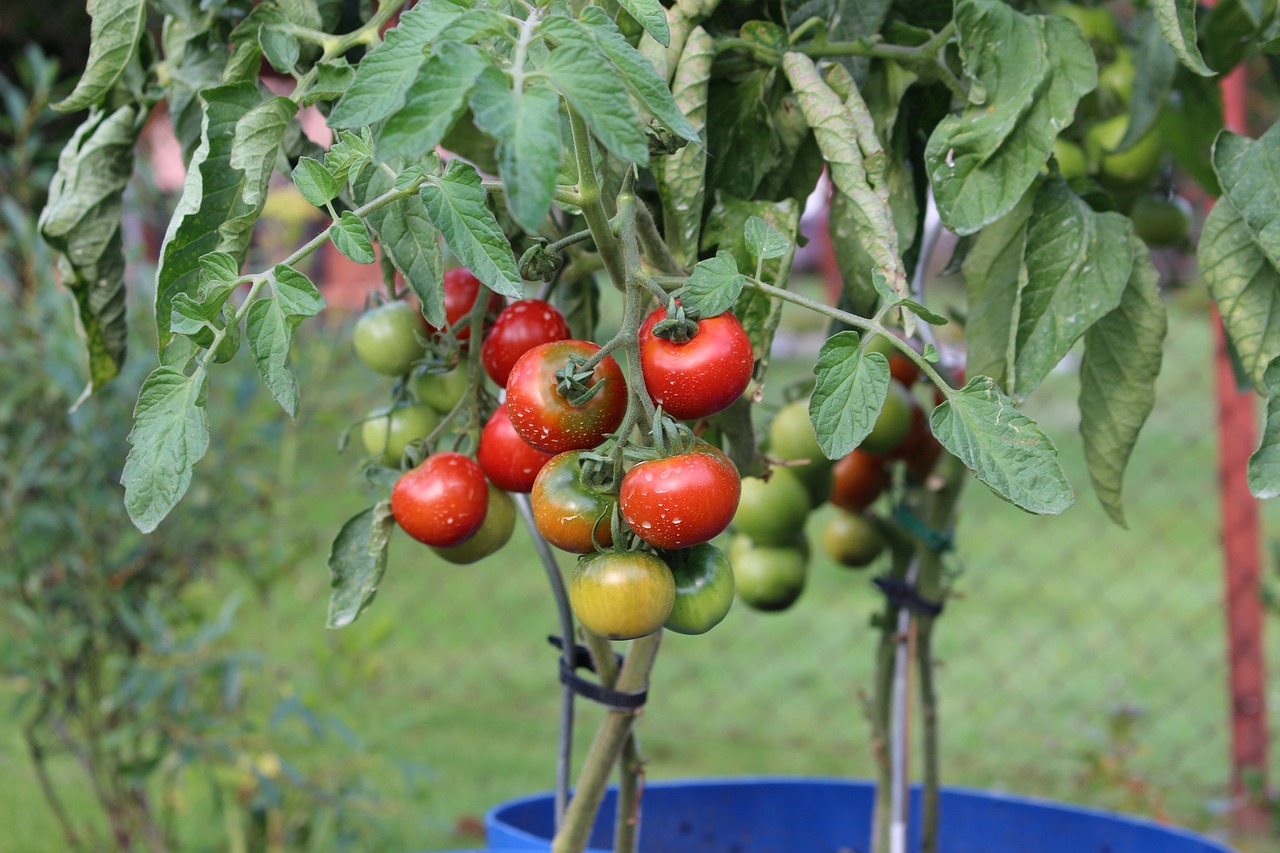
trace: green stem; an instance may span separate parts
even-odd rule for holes
[[[626,289],[627,271],[621,251],[602,201],[601,190],[595,171],[595,163],[589,131],[585,121],[576,110],[569,108],[569,113],[578,171],[577,193],[579,205],[613,284],[620,291]]]
[[[793,47],[792,50],[815,58],[822,57],[859,56],[901,60],[917,60],[935,57],[955,33],[955,22],[951,21],[925,42],[916,46],[909,46],[873,43],[866,40],[840,41],[834,42],[827,41],[824,34],[806,44]]]
[[[614,853],[634,853],[638,836],[638,812],[640,781],[644,764],[635,732],[631,730],[624,743],[619,769],[620,780],[615,817],[615,834]],[[618,665],[608,641],[588,631],[584,631],[585,641],[602,684],[611,688],[617,683]]]
[[[652,214],[647,205],[638,203],[636,213],[637,235],[644,254],[658,269],[667,274],[678,275],[686,272],[659,233]]]
[[[873,758],[877,781],[873,818],[872,849],[875,853],[887,853],[890,826],[892,771],[890,760],[890,722],[897,642],[898,608],[887,601],[880,617],[880,636],[876,654],[876,666],[872,698],[867,709],[872,731]],[[895,540],[893,544],[892,561],[889,576],[896,580],[905,580],[912,558],[910,543],[902,543]]]
[[[291,95],[291,99],[298,103],[309,92],[317,79],[319,62],[330,60],[342,55],[354,47],[361,45],[371,49],[381,42],[381,29],[404,5],[399,2],[382,2],[370,20],[352,32],[341,35],[322,34],[317,31],[297,28],[301,31],[308,33],[306,39],[314,41],[313,35],[321,36],[317,42],[323,46],[323,53],[320,59],[299,79]]]

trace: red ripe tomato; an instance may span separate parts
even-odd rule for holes
[[[553,457],[531,447],[519,438],[511,424],[505,403],[497,408],[482,431],[477,450],[477,461],[488,480],[499,488],[509,492],[529,493],[532,489],[535,479],[542,468]]]
[[[597,489],[583,482],[579,461],[583,451],[573,451],[553,456],[537,475],[532,491],[531,502],[535,525],[541,535],[554,546],[571,553],[586,554],[596,551],[596,545],[605,548],[612,546],[611,514],[615,500],[614,495]]]
[[[539,300],[528,299],[515,302],[503,309],[488,332],[482,345],[481,356],[485,371],[496,384],[505,387],[510,371],[518,359],[530,349],[542,343],[564,340],[570,337],[570,329],[563,315],[552,304]]]
[[[392,513],[399,526],[412,537],[432,547],[453,547],[469,539],[482,526],[488,507],[488,487],[482,471],[476,462],[458,453],[443,452],[431,455],[418,466],[402,475],[393,488],[391,500]]]
[[[740,498],[741,488],[738,472],[732,462],[719,449],[700,443],[690,452],[640,463],[625,475],[620,486],[619,501],[622,516],[639,538],[656,547],[668,550],[686,548],[709,541],[725,529],[733,518]]]
[[[444,304],[447,325],[452,329],[457,340],[468,341],[470,336],[470,328],[464,322],[482,292],[488,292],[488,313],[498,312],[504,303],[500,294],[487,290],[479,280],[466,268],[456,268],[445,271],[443,278]],[[429,326],[430,331],[437,332],[442,331]]]
[[[611,356],[607,356],[595,367],[590,384],[604,384],[582,407],[574,407],[557,389],[556,371],[563,367],[571,355],[586,359],[600,349],[596,344],[578,339],[539,344],[521,356],[511,371],[507,383],[507,409],[516,434],[534,449],[553,454],[594,447],[619,426],[625,414],[627,390],[621,369]]]
[[[887,486],[889,479],[884,457],[856,449],[837,462],[833,470],[833,483],[830,498],[831,503],[851,512],[858,512],[871,505]]]
[[[647,317],[639,331],[641,368],[649,394],[672,417],[687,420],[702,418],[724,410],[744,392],[751,378],[754,361],[750,340],[734,315],[727,313],[698,321],[696,336],[684,343],[677,343],[652,334],[654,325],[667,317],[666,309],[659,308]]]

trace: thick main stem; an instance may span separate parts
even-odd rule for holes
[[[574,143],[575,156],[579,172],[577,186],[579,205],[590,230],[594,242],[615,287],[621,290],[626,287],[627,272],[622,253],[603,205],[600,185],[595,172],[595,163],[589,131],[585,121],[577,111],[570,107],[569,114]]]

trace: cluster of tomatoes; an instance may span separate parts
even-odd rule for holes
[[[470,454],[440,450],[418,460],[446,417],[463,424],[474,387],[481,400],[492,399],[480,381],[469,381],[464,364],[442,372],[426,368],[428,343],[441,336],[452,342],[455,358],[470,347],[468,319],[484,288],[468,271],[454,269],[444,279],[447,330],[430,329],[415,306],[398,300],[369,310],[355,325],[355,351],[367,365],[384,374],[406,378],[400,405],[370,414],[361,431],[371,459],[390,468],[416,462],[398,477],[391,495],[391,511],[400,528],[447,560],[467,564],[494,553],[508,541],[515,522],[511,493],[529,493],[535,527],[549,543],[580,558],[568,585],[571,606],[586,629],[613,639],[635,638],[665,627],[688,634],[704,633],[723,619],[733,602],[734,586],[729,560],[710,541],[728,527],[738,506],[740,483],[736,467],[720,449],[699,439],[676,420],[697,421],[723,410],[741,396],[750,381],[754,361],[750,340],[731,313],[701,320],[666,323],[667,308],[657,307],[639,329],[639,359],[647,400],[634,396],[617,361],[590,341],[572,339],[565,317],[548,302],[528,298],[503,306],[499,297],[490,296],[479,359],[488,378],[506,394],[492,409]],[[633,425],[653,419],[656,446],[636,439]],[[646,417],[628,417],[633,406],[646,411]]]

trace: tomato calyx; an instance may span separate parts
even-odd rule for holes
[[[686,344],[696,337],[699,329],[697,317],[689,315],[679,301],[675,300],[673,305],[667,305],[668,318],[655,323],[652,329],[652,334],[658,337],[676,344]]]
[[[603,348],[588,360],[575,355],[570,355],[565,366],[554,373],[557,380],[556,392],[575,408],[580,408],[584,406],[604,388],[606,380],[602,380],[593,384],[586,384],[592,379],[596,365],[602,360],[601,353],[608,354]]]
[[[523,253],[519,260],[518,265],[521,276],[529,281],[540,280],[548,283],[563,266],[565,261],[564,256],[561,252],[550,249],[545,238],[535,237],[533,245]]]
[[[624,457],[627,461],[636,462],[648,461],[688,453],[699,445],[708,443],[696,435],[693,429],[663,413],[660,405],[655,412],[651,434],[653,444],[644,446],[628,445],[624,448]]]

